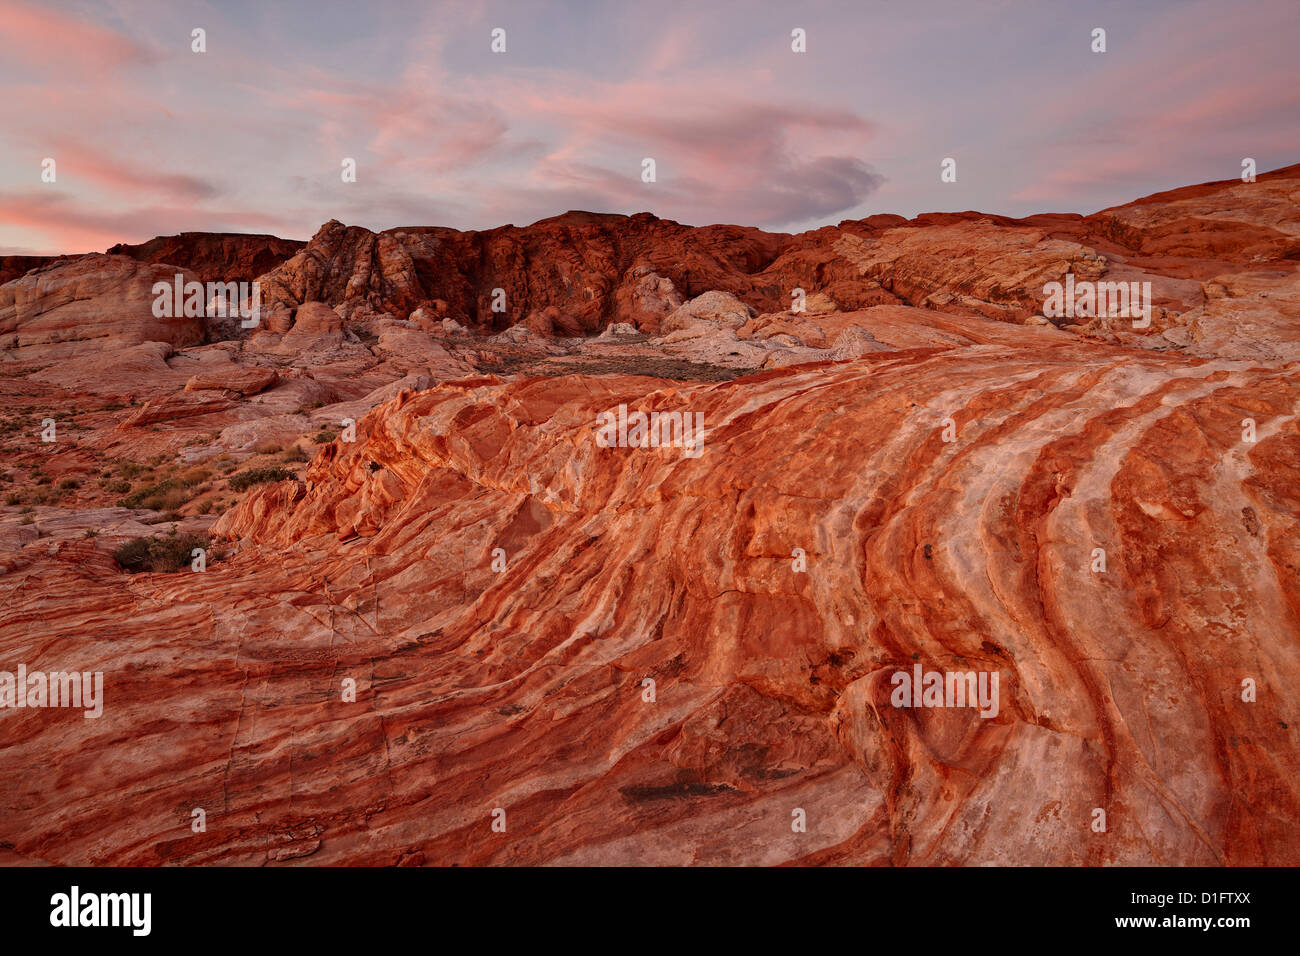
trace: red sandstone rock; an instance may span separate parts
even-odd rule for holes
[[[212,369],[190,377],[185,386],[185,391],[194,391],[211,389],[226,390],[246,396],[255,394],[273,385],[279,378],[273,369],[232,366]]]
[[[332,223],[270,280],[294,326],[203,347],[149,343],[0,377],[15,428],[0,435],[12,487],[29,493],[33,463],[47,476],[82,476],[61,505],[0,509],[0,663],[105,672],[104,716],[25,708],[0,717],[0,860],[65,864],[567,864],[1300,864],[1295,638],[1300,632],[1300,317],[1287,197],[1300,174],[1295,167],[1248,184],[1208,184],[1086,217],[880,216],[789,238],[723,226],[701,231],[646,217],[573,216],[480,234],[404,229],[378,236]],[[112,507],[91,476],[118,459],[273,462],[258,446],[310,440],[320,452],[291,478],[254,487],[210,526],[237,553],[199,573],[124,575],[111,549],[148,528],[149,511]],[[1035,324],[1035,288],[1069,267],[1079,275],[1151,277],[1162,312],[1146,331],[1111,322]],[[891,678],[915,668],[999,674],[998,712],[893,706]],[[649,332],[708,291],[736,297],[738,324],[699,316],[667,334],[554,342],[518,322],[555,308],[591,332],[624,315]],[[599,417],[617,409],[701,413],[701,452],[600,446]],[[184,383],[267,365],[281,380],[252,396],[231,389],[209,403]],[[152,387],[144,408],[122,408],[89,384],[113,377],[112,355],[122,357],[121,395]],[[51,448],[34,429],[56,409],[70,412]],[[463,320],[494,337],[439,336],[443,320]],[[493,326],[491,288],[509,288],[512,313]],[[207,810],[207,833],[190,830],[194,807]],[[795,285],[814,307],[789,313]],[[205,530],[210,517],[185,514],[184,529]]]
[[[38,256],[9,255],[0,257],[0,286],[21,277],[31,270],[41,268],[51,263],[78,258],[76,255]]]
[[[1279,692],[1241,703],[1240,679],[1254,676],[1280,692],[1300,608],[1295,561],[1298,378],[1239,363],[1192,360],[1081,345],[922,350],[770,373],[717,387],[584,377],[508,385],[483,380],[398,396],[360,424],[358,442],[328,445],[301,482],[265,485],[215,528],[244,540],[238,557],[205,573],[156,578],[139,596],[71,544],[46,559],[39,595],[6,578],[0,631],[55,658],[108,671],[111,706],[97,724],[60,714],[56,738],[35,711],[10,718],[34,743],[12,747],[5,816],[14,853],[70,862],[252,862],[277,857],[276,827],[320,827],[312,862],[379,863],[416,851],[437,862],[1294,863],[1298,819],[1292,698]],[[891,709],[887,678],[918,660],[928,667],[998,669],[1003,694],[998,717]],[[702,456],[596,447],[595,415],[619,405],[699,410],[710,424]],[[115,768],[129,747],[136,772],[64,783],[88,822],[83,839],[66,832],[38,797],[61,746]],[[205,836],[187,831],[190,805],[222,821]],[[1243,445],[1238,420],[1248,412],[1262,423],[1259,442]],[[1108,836],[1089,832],[1095,806],[1109,808]],[[508,837],[492,836],[492,808],[507,809]],[[342,678],[358,680],[358,704],[340,701]],[[791,833],[792,809],[808,813],[809,833]],[[1107,549],[1107,573],[1091,573],[1094,547]],[[793,571],[793,549],[808,553],[808,573]],[[958,424],[955,443],[940,439],[947,416]],[[656,680],[656,702],[642,701],[643,679]],[[492,550],[506,552],[506,571],[492,573]],[[1220,625],[1228,600],[1241,624]],[[201,662],[204,681],[181,679]]]
[[[1083,335],[1161,349],[1185,344],[1179,317],[1206,304],[1201,284],[1220,274],[1272,268],[1282,277],[1293,276],[1300,232],[1291,201],[1300,166],[1262,175],[1257,183],[1220,182],[1162,194],[1086,217],[1041,215],[1022,220],[972,213],[923,215],[911,221],[880,215],[792,236],[728,226],[687,227],[645,214],[626,217],[571,213],[531,225],[471,234],[429,227],[378,233],[328,222],[302,251],[262,277],[266,305],[286,309],[316,298],[336,305],[343,317],[360,321],[383,315],[425,323],[430,315],[481,330],[526,323],[537,332],[569,335],[621,321],[653,333],[684,300],[712,292],[731,294],[759,313],[789,309],[802,288],[808,311],[860,310],[880,305],[906,304],[1018,323],[1041,321],[1045,284],[1071,273],[1080,281],[1151,281],[1156,310],[1155,323],[1140,333],[1102,321],[1074,323]],[[492,310],[503,294],[505,312]],[[567,317],[556,330],[554,316]]]
[[[118,429],[136,428],[147,425],[210,414],[234,407],[234,400],[221,397],[183,395],[148,402],[119,425]]]
[[[677,302],[678,289],[695,296],[713,289],[751,288],[750,274],[772,260],[789,238],[731,226],[689,227],[643,214],[631,217],[570,213],[521,228],[509,227],[478,233],[438,228],[401,229],[379,234],[333,221],[324,225],[306,248],[262,278],[264,306],[292,306],[314,299],[337,303],[345,318],[360,318],[386,312],[401,318],[441,300],[448,316],[466,326],[501,329],[553,306],[566,312],[584,332],[596,333],[610,321],[649,321]],[[504,293],[505,312],[492,311],[498,288]]]
[[[140,244],[119,244],[109,249],[107,254],[128,256],[139,261],[179,266],[196,274],[203,280],[228,282],[251,281],[274,268],[301,250],[305,243],[298,240],[287,240],[267,235],[223,234],[188,232],[173,236],[161,236]]]
[[[197,281],[194,275],[171,266],[145,265],[126,257],[96,254],[52,264],[0,287],[0,346],[14,358],[52,359],[84,355],[149,341],[165,342],[176,347],[201,343],[204,326],[201,317],[153,315],[155,298],[152,288],[157,281],[171,283],[179,273],[185,282]]]
[[[521,323],[529,329],[545,336],[582,336],[585,330],[577,319],[555,306],[549,306],[532,313]]]

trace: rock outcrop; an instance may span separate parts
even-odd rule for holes
[[[306,243],[299,240],[288,240],[268,235],[224,234],[188,232],[173,236],[160,236],[139,244],[119,244],[106,251],[111,255],[124,255],[142,262],[174,265],[189,270],[205,281],[248,282],[273,269],[301,250]]]
[[[772,261],[790,237],[732,226],[687,227],[646,214],[624,216],[569,213],[522,228],[509,226],[485,232],[463,232],[440,228],[406,228],[378,233],[333,221],[326,223],[300,253],[262,277],[264,304],[271,308],[293,306],[312,299],[336,304],[346,319],[361,321],[386,314],[402,319],[421,309],[475,328],[497,331],[553,307],[572,317],[573,331],[598,332],[611,321],[651,323],[681,303],[681,295],[694,296],[714,289],[753,288],[748,275]]]
[[[203,317],[176,315],[155,317],[153,288],[155,282],[173,283],[179,273],[185,282],[197,281],[196,275],[169,265],[150,265],[122,256],[96,254],[54,263],[0,287],[0,349],[9,360],[65,358],[155,341],[178,347],[198,344],[204,337]]]
[[[257,394],[279,381],[275,370],[253,366],[239,366],[232,363],[228,366],[208,369],[193,376],[185,384],[185,391],[220,390],[230,391],[245,396]]]
[[[242,541],[237,558],[202,573],[154,578],[142,592],[83,544],[69,542],[0,579],[7,652],[108,674],[104,717],[11,713],[4,837],[19,855],[70,863],[261,862],[310,831],[311,862],[392,863],[412,853],[440,863],[1296,863],[1297,794],[1293,643],[1300,630],[1297,545],[1300,376],[1247,363],[1195,360],[1077,344],[893,351],[707,386],[585,377],[505,384],[489,378],[399,394],[360,423],[357,442],[328,444],[301,480],[263,486],[213,529]],[[999,673],[998,713],[891,707],[891,674],[924,668]],[[618,406],[704,415],[703,454],[598,446],[597,416]],[[59,802],[84,824],[69,832],[41,770],[81,756],[103,770],[64,779]],[[188,830],[192,806],[208,808],[208,834]],[[1107,810],[1107,833],[1092,833],[1093,808]],[[1241,418],[1259,423],[1255,443],[1242,441]],[[506,811],[507,834],[492,833],[494,809]],[[1258,700],[1242,702],[1244,680],[1258,682]],[[807,833],[791,832],[794,811],[805,812]],[[38,560],[41,589],[22,588]]]
[[[0,378],[6,504],[0,508],[0,670],[102,672],[103,716],[39,706],[0,711],[0,862],[15,864],[389,864],[1300,865],[1300,715],[1292,688],[1300,677],[1300,299],[1294,241],[1300,166],[1241,183],[1194,186],[1089,216],[885,215],[793,236],[580,213],[483,234],[413,228],[377,234],[333,223],[265,277],[267,320],[248,337],[200,345],[173,330],[117,323],[104,303],[160,267],[108,255],[48,266],[0,288],[28,338]],[[1152,322],[1041,315],[1042,285],[1064,277],[1152,284]],[[153,532],[190,562],[189,534],[207,536],[203,570],[127,572],[114,554]],[[132,345],[41,362],[63,329],[86,326]],[[938,695],[898,696],[916,675],[939,674]],[[492,312],[493,289],[505,289],[508,312]]]
[[[1257,183],[1219,182],[1172,191],[1089,216],[1043,215],[1020,220],[975,213],[926,214],[910,220],[884,214],[792,236],[730,226],[689,227],[644,214],[628,217],[573,212],[528,226],[469,233],[437,228],[406,228],[377,233],[331,221],[300,252],[262,277],[266,306],[283,310],[314,300],[330,303],[350,322],[413,317],[427,326],[448,320],[485,333],[520,324],[544,335],[594,334],[611,323],[626,323],[651,334],[674,331],[665,323],[686,301],[707,294],[729,294],[753,312],[772,313],[796,307],[801,292],[806,312],[855,311],[882,305],[907,305],[1016,323],[1074,325],[1078,335],[1160,349],[1190,346],[1183,315],[1194,312],[1205,337],[1207,284],[1239,273],[1294,278],[1300,239],[1295,199],[1300,166],[1261,175]],[[1150,282],[1154,321],[1140,330],[1103,320],[1044,318],[1045,284],[1067,279],[1082,282]],[[1270,352],[1295,356],[1295,342],[1279,341]],[[1233,305],[1220,312],[1231,326]]]
[[[73,255],[41,256],[9,255],[0,257],[0,286],[22,276],[33,269],[42,268],[51,263],[80,257]]]

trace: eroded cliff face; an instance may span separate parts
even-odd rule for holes
[[[331,221],[297,254],[262,276],[267,307],[290,310],[307,301],[329,301],[350,322],[415,319],[420,324],[448,319],[470,328],[497,332],[516,324],[559,336],[592,334],[614,323],[627,323],[647,333],[666,331],[662,321],[683,301],[714,291],[729,293],[760,314],[791,309],[796,288],[822,301],[821,310],[859,310],[881,305],[907,305],[1022,324],[1043,322],[1044,284],[1066,280],[1151,283],[1154,317],[1139,334],[1128,325],[1090,317],[1056,321],[1094,339],[1159,348],[1182,347],[1217,356],[1229,348],[1222,335],[1212,350],[1199,346],[1213,326],[1232,325],[1240,316],[1221,317],[1210,300],[1229,299],[1228,311],[1251,310],[1250,294],[1227,291],[1252,282],[1278,286],[1293,298],[1300,252],[1300,165],[1264,174],[1254,184],[1229,181],[1174,190],[1088,216],[1044,215],[1021,220],[975,213],[928,214],[909,220],[883,214],[792,236],[733,226],[688,227],[643,213],[630,217],[573,212],[525,226],[472,233],[438,228],[403,228],[377,233]],[[1259,329],[1274,358],[1300,359],[1293,329]]]
[[[61,362],[0,382],[13,401],[84,404],[51,448],[6,432],[11,484],[77,475],[63,503],[0,513],[0,667],[104,673],[103,716],[43,707],[1,711],[0,861],[20,863],[1264,864],[1300,863],[1296,681],[1300,679],[1300,394],[1293,261],[1295,177],[1264,177],[1247,200],[1222,183],[1084,217],[880,217],[776,254],[833,263],[801,314],[763,309],[736,286],[685,297],[655,269],[636,277],[660,335],[617,329],[577,342],[554,333],[581,305],[490,338],[398,318],[355,318],[344,277],[304,248],[293,273],[318,284],[245,341],[190,348],[145,342],[104,361]],[[125,456],[264,463],[257,441],[308,434],[348,415],[356,432],[315,436],[291,478],[213,495],[237,504],[200,513],[187,503],[171,522],[233,550],[199,572],[125,574],[112,554],[158,518],[151,506],[113,506],[91,471]],[[1126,322],[1048,323],[1020,313],[1023,290],[1086,268],[1152,280],[1162,311],[1145,330]],[[983,708],[898,700],[899,674],[982,674],[995,692]],[[637,413],[681,414],[694,443],[637,448]],[[324,235],[358,250],[372,240],[327,226]],[[872,282],[890,301],[845,303]]]
[[[497,332],[551,309],[557,334],[576,335],[598,332],[611,322],[658,318],[657,300],[696,296],[710,290],[743,291],[777,309],[781,287],[750,278],[787,246],[791,237],[734,226],[690,227],[644,214],[629,217],[573,212],[524,227],[509,226],[485,232],[465,232],[433,227],[393,229],[380,233],[334,221],[325,224],[300,253],[262,277],[264,302],[270,307],[292,308],[309,300],[335,303],[345,317],[358,322],[380,317],[407,319],[416,311],[476,328]],[[654,301],[642,309],[637,300],[647,296]]]
[[[189,232],[171,236],[161,236],[140,244],[119,244],[109,249],[107,253],[127,256],[143,262],[176,265],[193,272],[204,281],[236,282],[253,280],[278,266],[302,249],[305,243],[268,235],[216,234]]]

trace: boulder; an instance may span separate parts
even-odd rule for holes
[[[155,315],[154,283],[165,283],[171,290],[179,273],[182,283],[198,281],[196,274],[173,266],[144,263],[125,256],[94,254],[57,262],[0,286],[0,348],[16,359],[60,359],[91,354],[151,341],[181,347],[199,344],[204,339],[205,321],[203,316]],[[183,306],[169,311],[184,312]]]

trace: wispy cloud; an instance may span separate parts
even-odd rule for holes
[[[650,7],[486,7],[465,2],[421,5],[375,0],[362,17],[352,4],[242,5],[114,3],[106,7],[0,0],[0,246],[65,250],[196,229],[249,228],[304,238],[330,217],[378,229],[426,223],[476,229],[531,221],[578,207],[603,212],[648,212],[694,224],[726,222],[792,230],[874,213],[976,208],[1014,215],[1046,210],[1088,211],[1158,189],[1232,175],[1231,154],[1256,155],[1262,170],[1300,159],[1300,100],[1288,78],[1300,27],[1285,0],[1243,0],[1237,17],[1224,19],[1209,0],[1050,10],[1033,5],[942,2],[878,7],[818,2],[793,10],[736,0],[707,5],[671,0]],[[1086,42],[1098,16],[1110,27],[1111,52],[1092,56]],[[491,53],[489,31],[499,24],[510,32],[507,54]],[[40,183],[40,160],[50,155],[60,164],[57,184]],[[940,183],[939,161],[958,157],[959,183]],[[191,52],[190,29],[206,28],[209,53]],[[789,49],[793,26],[807,28],[808,53]],[[340,180],[345,156],[359,163],[356,183]],[[656,183],[640,179],[646,157],[656,160]]]

